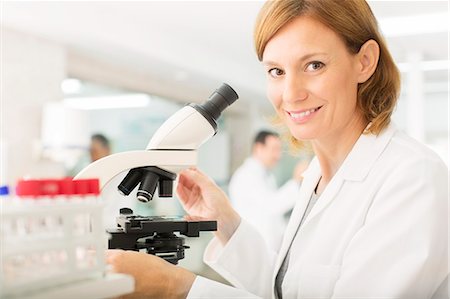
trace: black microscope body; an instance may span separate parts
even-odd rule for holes
[[[126,208],[120,210],[121,215],[117,219],[118,228],[106,230],[112,236],[109,240],[108,248],[112,249],[117,248],[126,250],[143,251],[160,257],[173,264],[177,264],[179,260],[184,258],[184,250],[188,248],[185,244],[185,239],[175,233],[178,233],[188,237],[199,237],[200,231],[213,231],[217,230],[217,222],[212,220],[206,220],[199,218],[183,217],[145,216],[133,215],[133,210]]]
[[[139,251],[143,251],[160,257],[173,264],[177,264],[179,260],[184,258],[184,250],[188,248],[185,244],[185,239],[177,234],[179,234],[189,237],[199,237],[200,231],[217,231],[217,222],[213,220],[208,220],[197,217],[188,216],[184,217],[150,216],[144,216],[134,215],[132,210],[128,208],[122,208],[120,211],[120,216],[116,218],[117,228],[106,230],[110,235],[108,246],[109,249],[119,249]],[[159,197],[173,197],[173,182],[176,178],[176,174],[154,166],[131,169],[118,187],[119,192],[125,195],[129,195],[134,188],[139,185],[137,193],[137,199],[143,202],[148,202],[153,199],[153,196],[158,186],[158,191]]]

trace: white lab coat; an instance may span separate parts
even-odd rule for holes
[[[362,135],[320,197],[294,238],[295,233],[320,174],[319,162],[314,159],[305,173],[300,197],[290,219],[279,254],[264,248],[264,241],[244,219],[227,244],[223,248],[216,238],[212,240],[205,253],[205,261],[237,288],[227,286],[197,276],[189,294],[189,298],[274,298],[274,284],[276,276],[291,242],[290,262],[283,284],[283,298],[390,298],[421,299],[430,298],[448,274],[448,169],[437,155],[391,126],[378,136]]]
[[[300,184],[292,179],[285,183],[281,188],[277,188],[275,177],[261,162],[251,156],[237,169],[230,180],[229,189],[229,195],[232,203],[236,211],[262,234],[269,246],[275,250],[279,250],[286,225],[285,214],[293,209],[294,205],[300,194]]]

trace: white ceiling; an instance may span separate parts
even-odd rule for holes
[[[67,46],[74,50],[104,59],[122,63],[132,67],[150,71],[180,84],[190,84],[203,85],[208,88],[214,88],[217,82],[227,82],[259,104],[266,104],[264,90],[264,76],[253,50],[252,41],[252,31],[255,18],[262,1],[187,1],[93,2],[77,1],[41,2],[33,1],[27,2],[7,1],[2,3],[2,26],[24,32],[28,32]],[[404,62],[408,52],[412,50],[422,52],[425,60],[448,60],[448,32],[444,31],[437,33],[388,38],[388,43],[397,62]],[[448,1],[382,1],[369,3],[379,20],[391,17],[448,12]],[[437,80],[447,80],[447,71],[442,71],[435,76]]]

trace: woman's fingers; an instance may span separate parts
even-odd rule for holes
[[[178,184],[178,185],[182,185],[188,188],[192,188],[192,187],[195,183],[191,178],[187,171],[188,170],[184,170],[179,173]]]
[[[105,251],[106,262],[109,263],[115,261],[116,257],[120,254],[124,252],[123,250],[119,249],[110,249]]]
[[[181,185],[180,184],[177,188],[177,192],[181,202],[184,208],[187,212],[191,212],[190,210],[198,201],[201,197],[200,191],[198,186],[194,186],[193,188],[189,189]]]
[[[109,266],[109,270],[113,272],[120,272],[120,258],[124,251],[120,249],[109,249],[105,251],[105,261]]]
[[[201,194],[201,189],[207,186],[208,177],[201,173],[195,169],[192,168],[181,171],[179,175],[178,183],[177,188],[177,192],[183,204],[187,204],[189,202],[195,201]]]
[[[181,181],[181,177],[180,179],[177,186],[176,191],[180,199],[183,201],[187,200],[187,199],[189,195],[189,188],[187,188]]]
[[[182,180],[182,184],[189,188],[190,187],[194,187],[192,186],[197,185],[201,188],[206,188],[211,183],[211,179],[206,175],[202,172],[196,168],[189,168],[180,172],[180,180]]]

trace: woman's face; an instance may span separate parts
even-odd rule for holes
[[[295,19],[286,25],[267,43],[263,55],[263,64],[265,68],[268,80],[267,92],[269,98],[278,114],[284,121],[293,136],[299,140],[315,140],[325,139],[329,136],[342,137],[350,130],[360,129],[362,122],[361,114],[357,109],[357,92],[359,64],[357,56],[349,53],[344,43],[337,34],[321,23],[309,17],[302,16]]]

